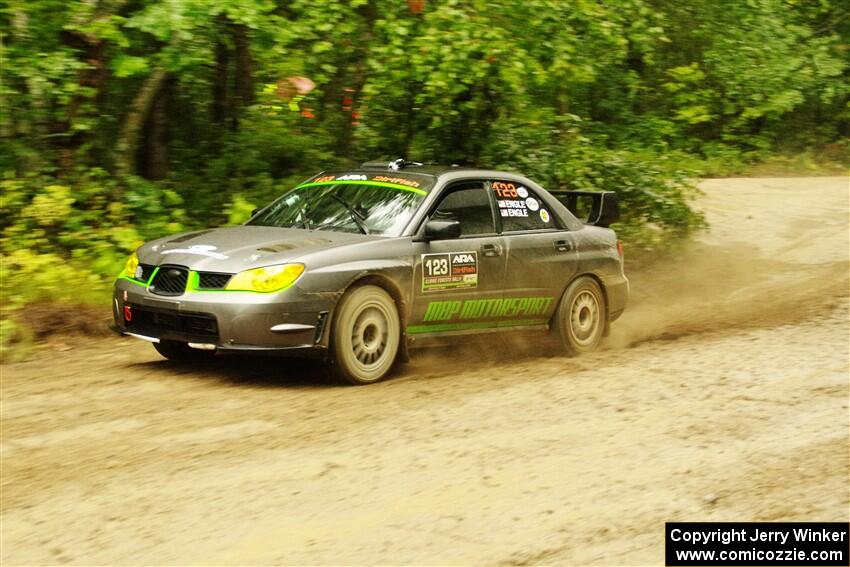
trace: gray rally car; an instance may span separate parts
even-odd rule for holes
[[[325,357],[334,374],[350,383],[363,384],[381,380],[397,359],[406,359],[408,348],[475,334],[510,331],[538,333],[572,355],[594,349],[628,302],[629,284],[623,270],[622,246],[608,225],[618,217],[615,193],[548,192],[524,176],[499,171],[433,166],[398,160],[366,163],[356,170],[320,173],[258,211],[242,226],[204,230],[161,238],[143,245],[130,257],[115,284],[113,307],[116,332],[150,341],[167,359],[184,360],[221,352],[316,354]],[[589,216],[582,221],[573,213],[584,207]]]

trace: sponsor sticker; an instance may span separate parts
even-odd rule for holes
[[[402,185],[413,188],[420,188],[420,183],[414,180],[401,177],[381,175],[376,175],[369,177],[364,174],[344,174],[339,176],[327,175],[319,177],[310,182],[310,184],[323,183],[328,183],[334,181],[338,181],[342,183],[347,181],[366,182],[371,181],[385,183],[391,183],[397,185]]]
[[[478,270],[477,251],[453,253],[431,254],[422,254],[422,288],[423,292],[477,287],[478,281]]]
[[[499,209],[499,213],[501,217],[516,217],[527,218],[529,215],[529,210],[536,213],[540,208],[540,204],[538,200],[529,196],[529,192],[526,188],[521,186],[517,187],[514,183],[504,182],[493,182],[491,185],[492,189],[496,195]]]
[[[398,177],[391,177],[383,175],[376,175],[371,178],[371,181],[391,183],[403,185],[411,187],[416,188],[420,187],[420,183],[416,181],[404,178]]]
[[[500,216],[505,217],[528,217],[528,209],[525,201],[516,199],[505,199],[497,201],[500,212]]]
[[[543,209],[541,209],[539,214],[541,219],[544,223],[549,223],[550,221],[550,215],[547,210]]]
[[[500,299],[477,299],[446,301],[432,301],[428,304],[423,320],[427,322],[438,322],[525,317],[543,317],[554,299],[550,297],[508,297]]]

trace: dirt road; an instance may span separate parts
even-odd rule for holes
[[[360,388],[329,386],[308,363],[230,359],[209,367],[173,369],[143,342],[113,339],[83,344],[71,351],[43,350],[35,361],[2,366],[2,564],[553,564],[642,565],[663,563],[663,522],[678,520],[848,520],[848,361],[850,357],[848,297],[850,187],[847,178],[707,180],[700,203],[713,227],[698,244],[632,277],[634,300],[602,352],[578,359],[542,358],[533,344],[483,360],[479,349],[423,353],[386,383]]]

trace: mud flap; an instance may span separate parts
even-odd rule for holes
[[[406,332],[402,332],[396,357],[396,363],[406,363],[410,362],[409,340]]]

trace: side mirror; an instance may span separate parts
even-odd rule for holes
[[[459,221],[453,220],[428,220],[425,224],[420,237],[416,241],[421,241],[428,242],[432,240],[444,240],[457,238],[461,236],[461,225]]]

